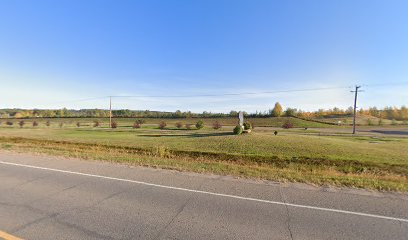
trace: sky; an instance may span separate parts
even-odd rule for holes
[[[140,96],[136,98],[113,98],[113,109],[144,109],[167,111],[181,110],[221,112],[240,110],[251,112],[269,110],[278,100],[283,106],[311,110],[336,107],[347,108],[353,104],[354,96],[350,91],[357,83],[365,91],[359,94],[358,106],[363,108],[408,105],[408,1],[348,0],[297,0],[274,1],[215,0],[189,1],[182,0],[86,1],[71,0],[45,1],[0,0],[0,108],[109,108],[109,100],[103,96]],[[245,92],[260,93],[250,95],[199,97],[167,97],[175,96],[218,95]],[[282,91],[333,87],[337,89],[299,92],[277,92]],[[261,92],[275,92],[267,94]]]

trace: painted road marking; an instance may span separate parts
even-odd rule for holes
[[[197,193],[215,196],[244,200],[271,204],[288,206],[289,207],[300,208],[330,212],[368,217],[402,222],[408,223],[408,219],[391,217],[387,216],[356,212],[344,210],[327,208],[312,206],[296,204],[274,201],[239,196],[219,193],[190,189],[156,184],[128,179],[124,179],[92,174],[70,171],[29,165],[14,163],[10,162],[0,161],[0,164],[16,166],[50,171],[70,174],[91,177],[97,178],[117,181],[126,182],[155,187],[175,190],[189,192]]]
[[[5,232],[1,231],[0,232],[0,239],[9,240],[22,240],[22,239],[11,235]]]

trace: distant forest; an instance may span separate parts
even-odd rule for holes
[[[62,108],[64,109],[0,109],[0,118],[46,118],[95,117],[102,118],[109,117],[109,110],[101,109],[85,109],[77,110]],[[353,113],[353,108],[343,109],[338,108],[328,109],[320,109],[316,111],[304,111],[293,108],[287,108],[285,111],[280,104],[276,103],[273,109],[264,112],[260,111],[253,113],[244,113],[245,117],[258,118],[288,116],[292,116],[302,118],[330,118],[351,116]],[[210,112],[194,113],[190,111],[184,112],[178,110],[174,112],[168,112],[144,110],[134,110],[124,109],[120,110],[112,110],[112,117],[137,118],[205,118],[228,117],[238,117],[238,111],[232,111],[229,113],[214,113]],[[373,107],[366,109],[358,109],[358,115],[365,115],[380,118],[394,120],[408,120],[408,109],[405,105],[399,108],[395,107],[387,107],[380,109]]]

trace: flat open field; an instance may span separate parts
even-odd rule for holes
[[[147,119],[140,129],[131,128],[134,119],[115,119],[120,126],[115,129],[107,129],[107,120],[103,118],[101,127],[92,127],[93,119],[50,119],[50,126],[45,125],[46,119],[36,119],[40,126],[32,127],[32,120],[26,120],[22,129],[17,124],[17,119],[12,126],[6,126],[4,119],[0,127],[0,148],[21,151],[30,151],[58,155],[119,162],[129,164],[150,166],[188,171],[211,173],[269,180],[303,182],[322,185],[326,184],[384,190],[408,192],[408,127],[360,127],[361,134],[352,137],[350,133],[350,127],[328,125],[296,119],[291,119],[296,127],[287,131],[280,128],[285,118],[272,118],[251,119],[256,127],[252,133],[239,136],[232,135],[232,129],[237,119],[205,119],[206,127],[200,130],[177,129],[174,125],[176,122],[195,123],[198,119]],[[223,126],[221,130],[211,129],[211,123],[218,120]],[[159,130],[156,124],[163,120],[168,124],[165,130]],[[77,121],[81,121],[80,127],[75,126]],[[64,122],[63,127],[59,126],[59,122]],[[278,135],[272,134],[277,129]]]
[[[95,121],[99,121],[102,127],[109,127],[109,118],[32,118],[30,119],[0,119],[0,126],[7,127],[6,122],[9,121],[13,123],[13,127],[19,127],[18,122],[22,120],[25,122],[25,127],[31,127],[33,121],[38,122],[39,128],[46,127],[46,122],[49,121],[51,127],[59,127],[60,122],[66,127],[76,127],[76,123],[80,123],[81,126],[92,126]],[[158,124],[164,120],[170,127],[175,127],[174,124],[181,121],[184,124],[194,124],[201,119],[205,123],[207,127],[211,128],[212,124],[217,121],[226,126],[235,126],[238,122],[238,118],[178,118],[165,119],[163,118],[113,118],[113,121],[117,122],[120,127],[131,127],[136,119],[144,119],[146,124]],[[245,118],[246,121],[250,121],[255,127],[267,126],[268,127],[281,127],[285,121],[289,120],[295,125],[293,126],[301,128],[308,127],[320,127],[324,128],[332,126],[332,125],[311,121],[306,121],[301,119],[284,117],[278,117],[274,118]]]

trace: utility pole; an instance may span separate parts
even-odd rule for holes
[[[112,126],[112,98],[110,95],[110,100],[109,115],[109,128],[113,127]]]
[[[357,86],[356,84],[355,89],[355,91],[350,91],[355,93],[354,101],[354,105],[353,122],[353,130],[352,134],[355,134],[356,130],[356,114],[357,102],[357,98],[358,92],[362,92],[357,89],[361,88],[361,86]]]

